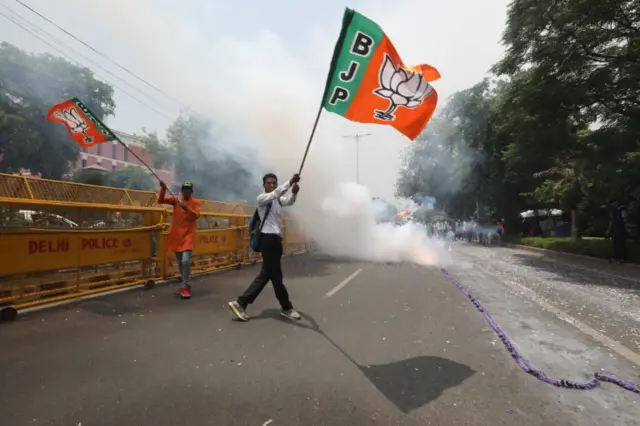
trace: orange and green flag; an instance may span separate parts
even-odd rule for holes
[[[76,142],[83,147],[87,148],[98,144],[110,141],[118,140],[117,136],[105,125],[77,98],[73,98],[55,105],[49,111],[46,117],[48,121],[61,123],[65,124],[68,131]]]
[[[437,93],[430,83],[440,78],[439,72],[433,66],[421,65],[410,67],[404,65],[395,48],[379,25],[351,9],[347,8],[344,15],[342,29],[334,51],[322,105],[327,111],[335,113],[355,122],[390,125],[413,141],[422,131],[434,113],[437,103]]]

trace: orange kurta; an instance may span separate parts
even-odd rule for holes
[[[173,205],[173,210],[172,219],[166,246],[167,251],[182,252],[188,250],[193,250],[196,237],[196,221],[200,216],[200,201],[193,197],[186,201],[180,197],[165,196],[162,189],[158,198],[160,203]],[[176,198],[180,199],[187,207],[186,211],[176,202]]]

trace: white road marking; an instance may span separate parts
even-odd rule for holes
[[[340,290],[344,287],[355,278],[364,270],[362,269],[358,269],[353,273],[336,286],[327,293],[324,297],[325,299],[331,297]]]
[[[530,288],[515,282],[507,282],[500,279],[496,279],[502,284],[515,290],[521,291],[528,294],[531,298],[531,300],[544,309],[553,314],[560,319],[573,326],[583,333],[595,340],[636,365],[640,367],[640,354],[636,353],[622,344],[604,335],[598,331],[574,318],[567,313],[543,300],[540,295]],[[475,266],[493,276],[495,276],[489,269],[479,265]]]

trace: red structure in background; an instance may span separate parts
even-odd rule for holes
[[[128,166],[145,166],[118,142],[114,141],[101,144],[85,149],[81,152],[78,159],[74,165],[72,163],[71,172],[86,169],[109,171],[121,169]],[[136,136],[118,131],[113,131],[130,150],[134,152],[149,165],[153,166],[153,158],[150,154],[146,152]],[[154,169],[159,177],[172,187],[174,183],[174,173],[170,170]]]
[[[70,171],[72,173],[84,169],[107,171],[112,171],[124,168],[130,166],[136,166],[145,167],[141,162],[119,143],[117,142],[108,142],[84,149],[80,153],[77,160],[71,164]],[[142,144],[135,135],[131,135],[120,131],[113,131],[131,151],[135,153],[150,166],[153,166],[153,156],[146,152]],[[154,169],[157,175],[171,188],[175,188],[174,175],[173,170]],[[36,174],[32,175],[29,169],[20,169],[17,174],[39,178],[40,176]],[[0,162],[4,156],[4,152],[0,148]]]

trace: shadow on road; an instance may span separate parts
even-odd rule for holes
[[[516,263],[521,265],[550,273],[554,275],[554,279],[558,281],[582,285],[604,286],[622,289],[630,289],[637,293],[640,293],[640,278],[629,277],[625,277],[623,270],[618,277],[610,274],[616,274],[607,270],[601,272],[607,272],[607,276],[599,273],[600,261],[593,265],[593,271],[584,270],[592,268],[578,264],[575,268],[567,261],[553,257],[537,256],[532,256],[529,254],[514,253],[512,256]],[[619,268],[625,268],[622,264]]]
[[[406,413],[421,407],[437,399],[445,390],[458,386],[476,372],[468,366],[448,359],[435,356],[419,356],[404,360],[380,365],[358,366],[362,372],[376,387],[383,395],[399,409]]]
[[[307,314],[300,312],[304,320],[292,324],[290,320],[283,318],[277,309],[266,309],[256,316],[252,316],[252,320],[271,319],[280,321],[316,332],[321,335],[349,360],[382,394],[402,412],[407,413],[423,406],[439,398],[445,390],[458,386],[475,373],[473,369],[466,365],[448,359],[435,356],[420,356],[386,364],[374,365],[360,365],[328,336],[321,330],[314,318]]]

